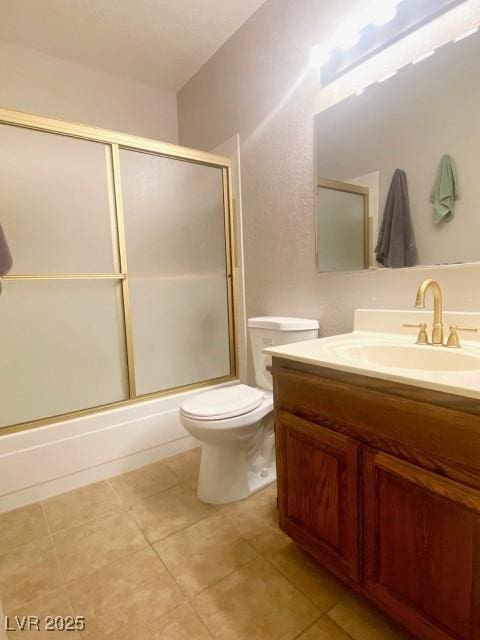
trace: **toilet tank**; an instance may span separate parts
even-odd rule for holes
[[[271,356],[263,354],[263,348],[274,346],[315,339],[318,337],[319,324],[317,320],[291,317],[281,317],[267,316],[248,319],[248,325],[254,365],[256,386],[269,390],[273,389],[271,373],[267,371],[266,367],[271,365]]]

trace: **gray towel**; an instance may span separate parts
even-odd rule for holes
[[[0,277],[5,276],[10,270],[12,266],[13,262],[11,254],[3,231],[0,224]]]
[[[417,262],[418,256],[411,216],[406,173],[402,170],[396,169],[392,179],[387,198],[375,253],[378,263],[386,267],[397,268],[401,267],[414,266]]]

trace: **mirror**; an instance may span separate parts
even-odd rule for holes
[[[347,182],[319,179],[317,185],[317,221],[321,220],[321,224],[317,224],[316,235],[316,248],[318,269],[322,272],[337,271],[348,271],[368,268],[370,263],[369,252],[369,189]]]
[[[427,59],[399,70],[396,76],[368,87],[361,95],[355,95],[315,116],[316,211],[316,263],[318,272],[351,271],[373,268],[391,268],[476,262],[480,260],[480,100],[480,33],[444,46]]]

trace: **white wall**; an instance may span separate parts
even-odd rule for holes
[[[268,0],[255,15],[240,28],[178,94],[180,143],[207,149],[239,131],[242,145],[242,174],[247,314],[294,314],[321,319],[321,334],[326,335],[352,330],[354,308],[411,308],[418,283],[428,275],[438,278],[444,290],[447,309],[480,310],[480,266],[447,267],[434,269],[361,272],[354,274],[317,274],[315,270],[313,116],[325,106],[317,74],[305,74],[305,65],[310,47],[332,33],[348,12],[362,3],[357,0]],[[342,93],[331,86],[330,104]],[[469,10],[471,1],[463,5]]]
[[[47,55],[34,50],[0,42],[0,107],[14,109],[43,116],[87,124],[118,131],[157,139],[167,142],[176,143],[178,139],[176,94],[124,77],[113,75]]]

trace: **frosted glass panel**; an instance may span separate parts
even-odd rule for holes
[[[121,150],[121,168],[135,361],[137,394],[145,394],[230,374],[226,263],[222,171],[217,168],[130,151]]]
[[[120,284],[116,281],[33,281],[13,280],[3,282],[3,291],[0,297],[0,427],[123,400],[128,397],[126,363],[120,300]]]
[[[0,221],[6,236],[14,261],[12,273],[86,273],[115,272],[112,239],[112,205],[109,198],[108,182],[111,177],[105,156],[109,149],[103,144],[0,124]]]
[[[365,267],[365,197],[361,194],[346,192],[328,188],[319,187],[317,197],[317,269],[321,272],[363,270]]]

